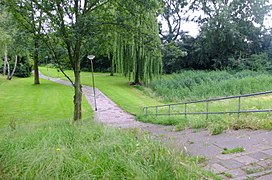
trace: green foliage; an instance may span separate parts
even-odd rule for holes
[[[269,10],[268,0],[262,1],[239,0],[229,1],[220,1],[201,0],[196,2],[195,8],[198,8],[202,10],[206,16],[203,18],[200,17],[199,21],[201,24],[201,31],[197,45],[200,49],[199,61],[208,68],[219,69],[223,69],[227,67],[229,63],[229,58],[237,59],[243,57],[248,57],[252,54],[255,54],[261,51],[261,41],[262,28],[264,17]]]
[[[246,69],[255,70],[260,70],[267,69],[267,64],[270,64],[271,58],[271,38],[272,36],[271,29],[264,29],[265,24],[264,19],[269,13],[271,6],[268,0],[259,1],[241,0],[224,1],[220,0],[179,1],[162,0],[165,2],[164,11],[160,14],[165,21],[164,31],[161,29],[161,38],[163,43],[167,42],[170,43],[169,39],[173,42],[178,42],[180,50],[187,52],[187,56],[170,59],[164,56],[164,71],[168,73],[177,72],[177,69],[188,69],[215,70],[234,69],[242,70]],[[180,30],[177,25],[180,21],[180,17],[184,18],[191,13],[186,13],[187,9],[183,5],[187,5],[191,11],[195,10],[203,12],[203,15],[196,16],[192,18],[186,18],[198,23],[200,30],[198,37],[192,37],[183,32],[179,34],[180,39],[174,40],[175,35],[174,32]],[[268,54],[269,60],[264,58],[258,60],[253,55],[261,55],[263,52]],[[177,9],[180,15],[174,13]],[[173,68],[167,66],[169,62]]]
[[[28,57],[23,57],[19,58],[19,61],[18,61],[15,73],[16,78],[17,77],[30,77],[31,75],[32,69],[32,65],[29,60]]]
[[[181,50],[181,48],[178,43],[170,42],[172,43],[166,44],[164,45],[163,50],[163,68],[165,73],[170,73],[179,71],[181,69],[183,62],[182,63],[183,59],[181,58],[187,55],[187,52]]]
[[[26,77],[30,77],[31,75],[32,70],[32,66],[33,66],[28,57],[24,56],[22,57],[18,57],[18,60],[15,72],[14,76],[15,75],[17,77],[24,78]],[[12,70],[14,66],[14,61],[11,61],[9,62],[10,66],[10,70]],[[3,67],[5,65],[1,65],[0,73],[2,73]]]
[[[271,71],[272,69],[272,62],[269,58],[267,53],[261,53],[259,54],[252,54],[250,57],[246,58],[241,58],[241,57],[237,59],[233,58],[229,58],[229,63],[227,68],[230,69],[245,70],[262,71]]]

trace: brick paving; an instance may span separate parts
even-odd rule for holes
[[[213,172],[219,175],[224,179],[231,179],[240,180],[247,179],[268,180],[272,180],[272,132],[263,130],[237,130],[239,131],[231,130],[227,131],[219,135],[213,136],[206,130],[195,131],[191,129],[178,132],[173,132],[173,127],[150,124],[136,121],[134,116],[130,115],[120,108],[101,92],[97,88],[97,103],[98,111],[95,112],[95,120],[112,126],[123,128],[139,128],[150,132],[154,135],[164,139],[169,140],[175,145],[183,148],[186,153],[193,156],[204,156],[207,160],[206,164],[204,168]],[[94,106],[92,87],[84,86],[82,87],[83,93],[93,109]],[[243,147],[245,151],[241,153],[231,154],[222,154],[224,148],[232,149],[232,148]],[[47,77],[40,74],[42,78],[66,85],[71,85],[69,82],[54,78]]]

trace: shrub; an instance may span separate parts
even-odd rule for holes
[[[23,78],[28,77],[32,76],[31,75],[32,68],[32,64],[29,62],[28,58],[24,56],[25,57],[18,57],[17,67],[16,68],[14,76]],[[10,63],[10,71],[12,71],[14,66],[14,62],[13,61],[8,63]],[[3,70],[3,64],[0,71],[1,74]]]

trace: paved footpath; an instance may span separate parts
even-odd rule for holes
[[[206,156],[207,162],[203,165],[205,169],[212,171],[223,177],[223,179],[234,179],[238,180],[247,179],[272,180],[272,132],[270,131],[259,130],[255,131],[251,130],[229,130],[219,135],[213,136],[206,130],[196,130],[190,129],[178,132],[174,132],[172,126],[163,126],[139,122],[135,120],[135,117],[127,113],[119,107],[100,91],[96,88],[97,105],[98,109],[95,113],[95,120],[111,126],[123,128],[139,128],[146,131],[169,142],[174,146],[183,148],[186,153],[193,156]],[[94,107],[93,94],[92,88],[87,86],[82,86],[83,93],[91,106]],[[224,155],[222,152],[224,148],[236,148],[238,147],[242,147],[246,150],[241,153]],[[40,77],[49,80],[66,85],[71,86],[71,83],[66,81],[55,78],[47,77],[40,74]]]

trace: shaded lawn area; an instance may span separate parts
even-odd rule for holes
[[[110,76],[109,73],[95,73],[95,86],[97,87],[106,95],[123,109],[128,112],[136,115],[141,114],[143,110],[142,108],[145,106],[157,105],[162,104],[154,98],[147,95],[136,87],[129,84],[129,79],[120,75]],[[40,71],[45,75],[53,77],[62,78],[60,79],[68,80],[62,73],[57,71],[57,69],[49,68],[43,67],[39,67]],[[91,72],[81,72],[81,80],[84,85],[92,86]],[[73,77],[73,73],[71,70],[67,70],[66,73],[71,77]],[[99,108],[99,103],[98,106]]]
[[[72,121],[73,115],[73,89],[53,82],[41,79],[41,85],[33,85],[33,77],[27,78],[14,78],[13,80],[9,81],[2,77],[0,79],[0,127],[6,125],[12,121],[16,121],[16,123],[21,123],[52,120],[69,119]],[[84,97],[83,104],[83,119],[91,117],[91,109]]]

